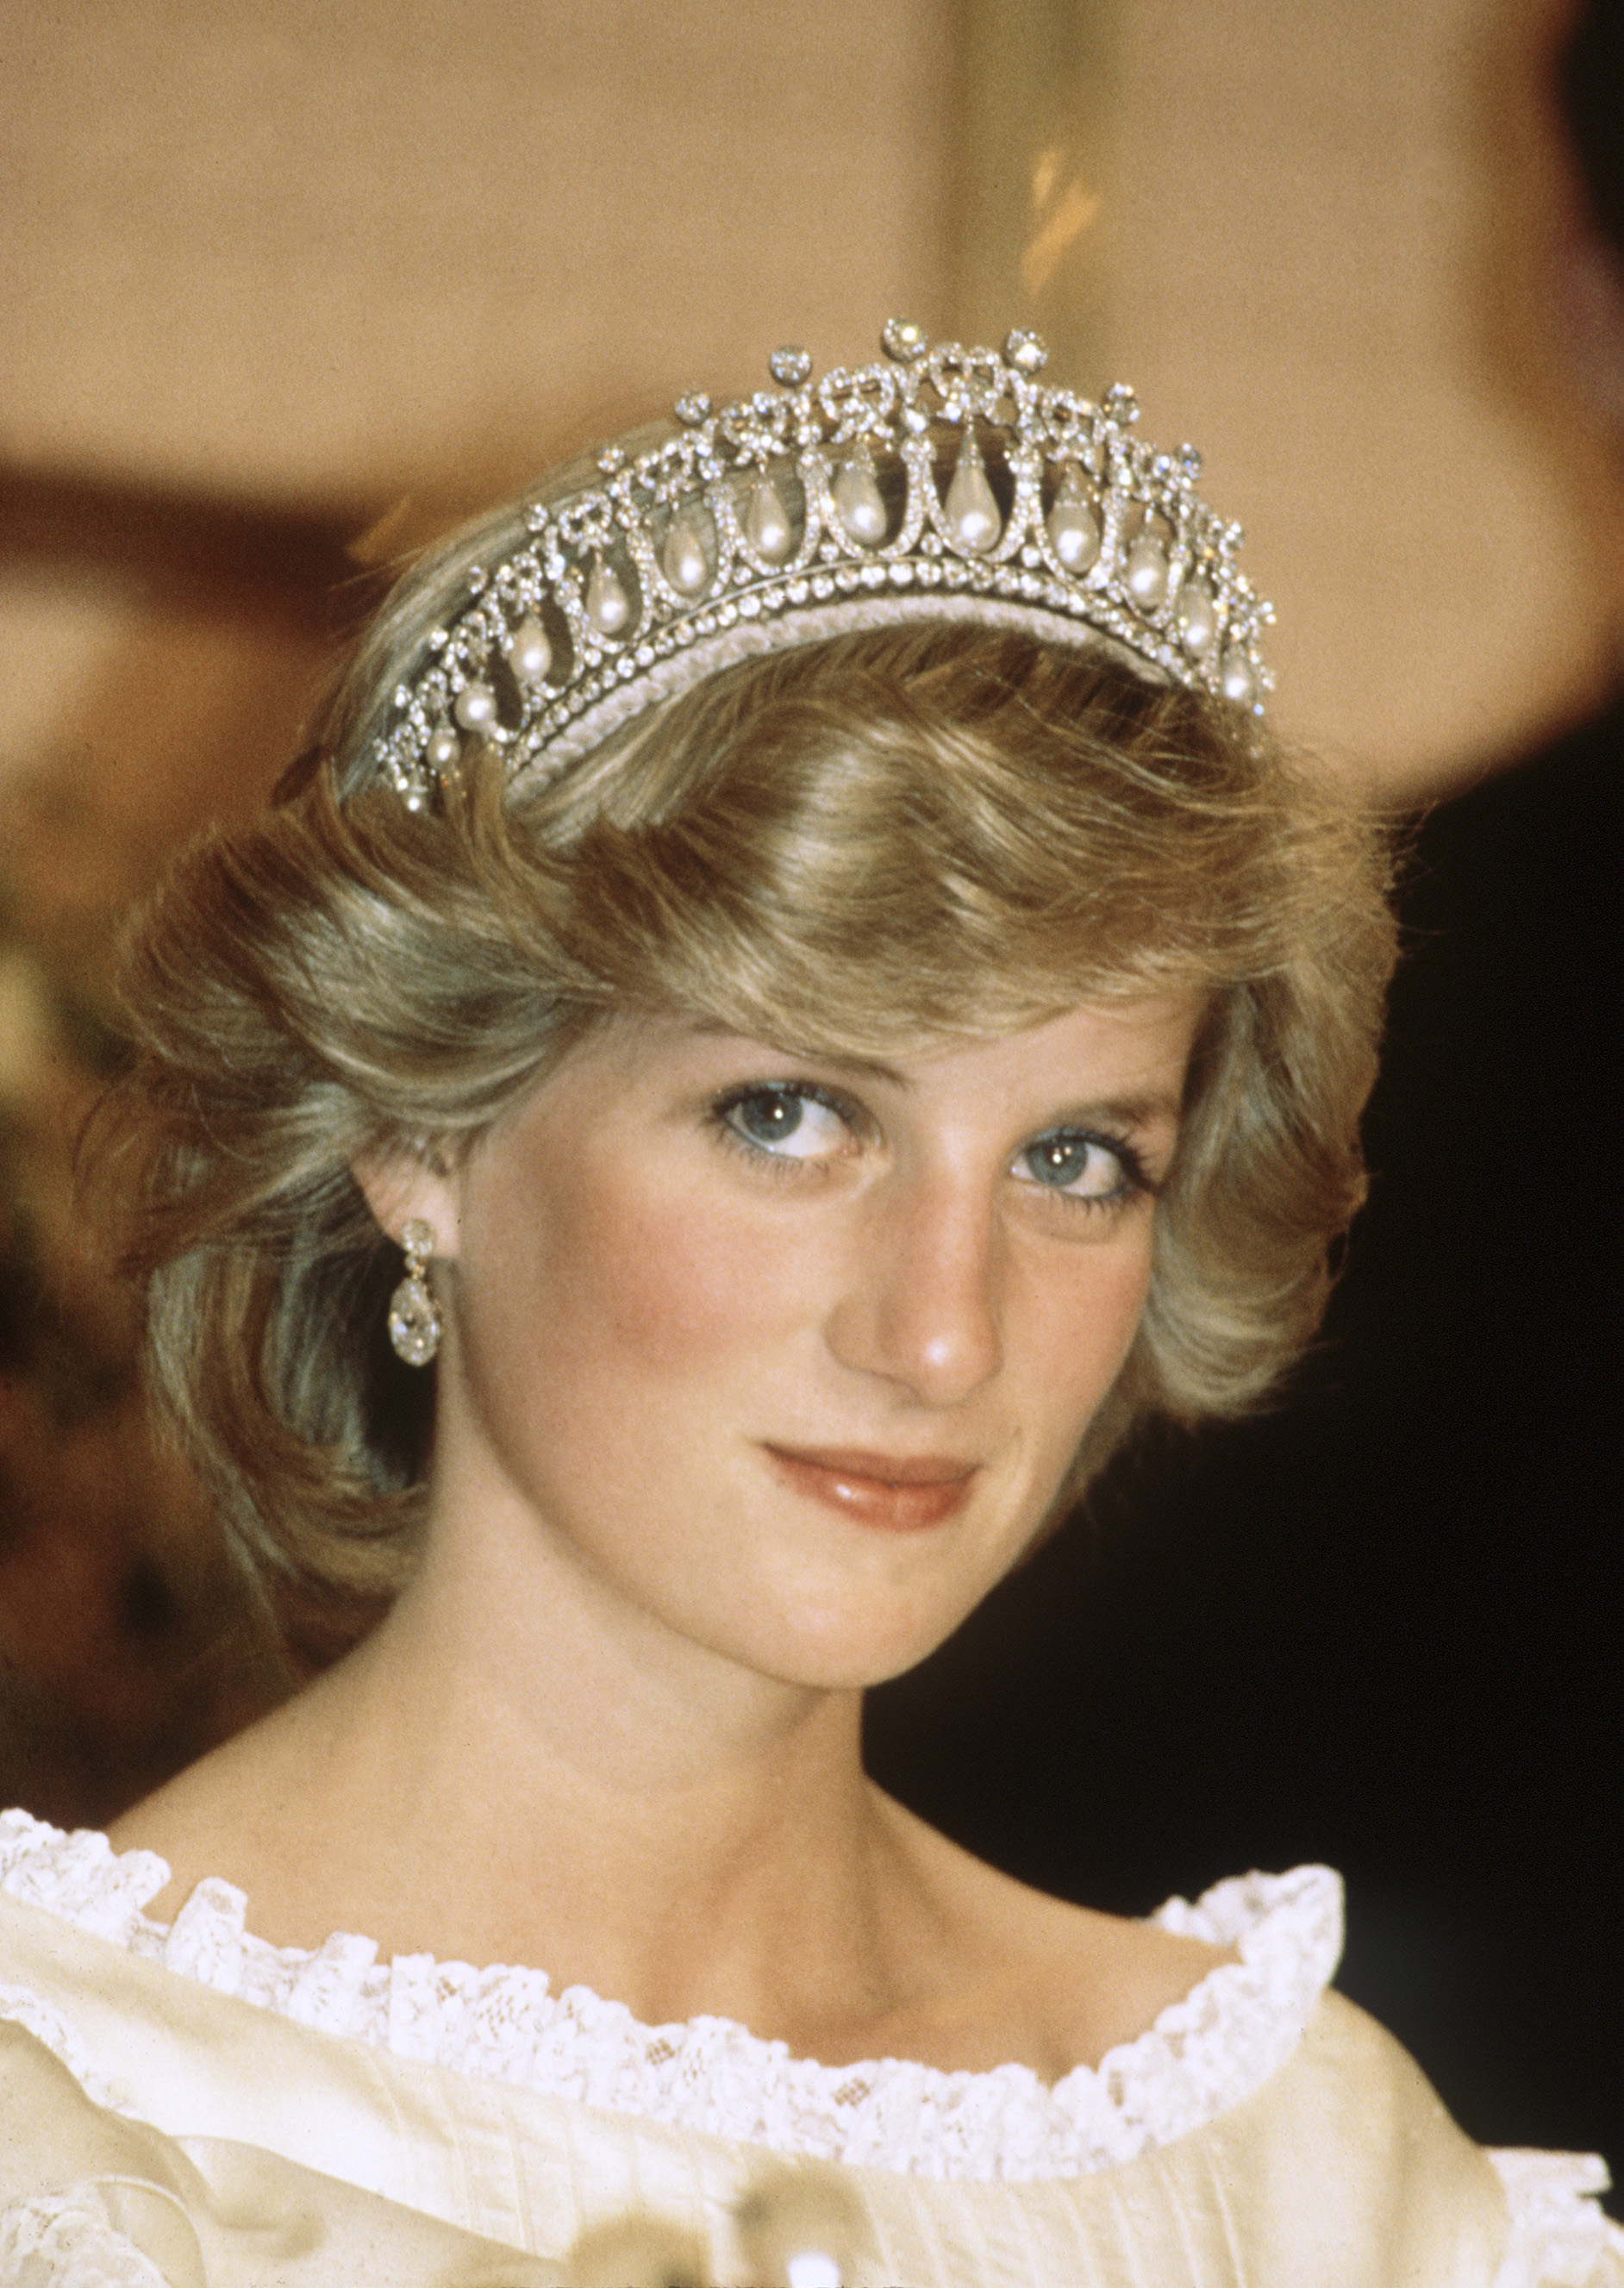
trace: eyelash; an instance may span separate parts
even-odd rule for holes
[[[741,1105],[759,1098],[813,1101],[836,1115],[853,1136],[860,1137],[871,1124],[858,1104],[815,1083],[750,1083],[727,1091],[710,1103],[708,1116],[719,1141],[778,1180],[802,1180],[820,1161],[777,1153],[743,1134],[728,1118]],[[1097,1196],[1081,1195],[1034,1182],[1033,1188],[1077,1212],[1118,1213],[1140,1196],[1158,1197],[1163,1187],[1149,1178],[1138,1149],[1123,1136],[1097,1130],[1059,1128],[1033,1139],[1017,1157],[1051,1143],[1092,1145],[1110,1152],[1121,1169],[1121,1180],[1111,1192]]]
[[[754,1166],[779,1180],[804,1180],[812,1168],[821,1164],[811,1158],[773,1152],[764,1145],[747,1136],[733,1124],[728,1116],[752,1100],[772,1099],[817,1103],[835,1115],[854,1137],[860,1137],[870,1124],[858,1105],[836,1092],[812,1083],[754,1083],[733,1088],[711,1102],[708,1117],[720,1142],[748,1160]]]
[[[1121,1178],[1112,1191],[1100,1195],[1084,1195],[1034,1183],[1034,1187],[1073,1209],[1113,1213],[1122,1211],[1138,1197],[1157,1197],[1162,1187],[1150,1179],[1138,1149],[1124,1137],[1099,1130],[1063,1128],[1049,1132],[1022,1148],[1019,1158],[1049,1144],[1082,1144],[1104,1149],[1116,1160]]]

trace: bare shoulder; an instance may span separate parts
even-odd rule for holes
[[[107,1834],[115,1851],[149,1850],[169,1865],[171,1880],[149,1903],[147,1911],[157,1920],[170,1922],[201,1881],[214,1877],[232,1881],[258,1901],[273,1887],[272,1871],[286,1853],[289,1831],[285,1712],[278,1710],[191,1765],[113,1822]]]
[[[900,1835],[963,1960],[958,1985],[962,2020],[955,2046],[965,2064],[1018,2060],[1051,2083],[1080,2065],[1095,2066],[1113,2049],[1140,2037],[1214,1970],[1238,1958],[1234,1950],[1177,1934],[1146,1922],[1073,1904],[1041,1893],[986,1864],[899,1810]]]

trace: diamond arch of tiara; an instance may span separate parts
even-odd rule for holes
[[[769,362],[775,387],[718,407],[701,394],[681,398],[664,437],[605,448],[585,488],[527,507],[523,540],[500,561],[468,568],[463,604],[426,636],[371,745],[367,779],[384,778],[413,809],[425,807],[473,738],[503,749],[511,779],[542,783],[638,713],[739,657],[815,641],[844,628],[941,618],[1027,628],[1051,642],[1105,642],[1157,677],[1208,691],[1255,714],[1271,684],[1258,640],[1272,615],[1236,565],[1241,528],[1221,520],[1194,491],[1201,464],[1192,447],[1161,454],[1133,436],[1138,406],[1121,385],[1094,402],[1039,381],[1048,352],[1039,335],[1019,330],[999,350],[929,342],[919,327],[894,319],[883,330],[882,361],[813,377],[804,349],[780,349]]]

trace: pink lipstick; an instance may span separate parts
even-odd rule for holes
[[[764,1449],[782,1478],[794,1488],[860,1522],[901,1532],[935,1526],[963,1507],[979,1466],[950,1458],[899,1458],[864,1450],[827,1449],[793,1450],[768,1444]]]

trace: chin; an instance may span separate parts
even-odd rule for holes
[[[812,1689],[844,1692],[867,1690],[907,1673],[928,1658],[968,1617],[971,1607],[923,1624],[916,1613],[902,1617],[853,1611],[849,1605],[841,1614],[830,1613],[821,1626],[802,1609],[771,1648],[757,1644],[751,1664],[762,1666],[788,1683]]]

